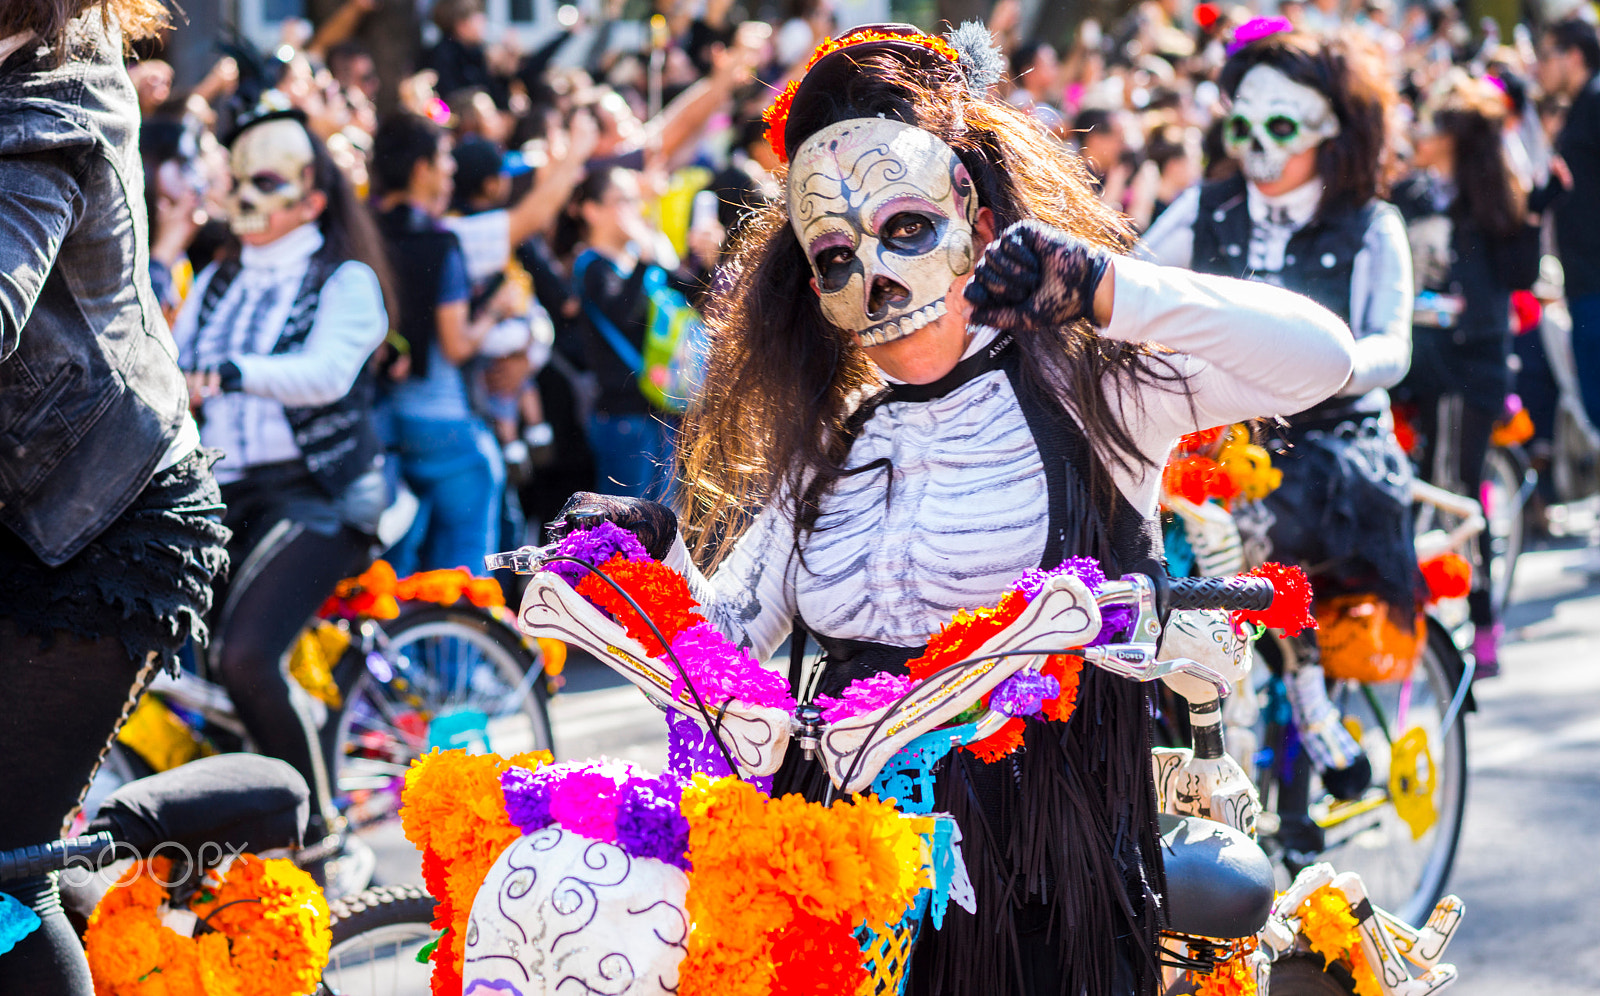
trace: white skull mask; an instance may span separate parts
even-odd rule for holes
[[[910,335],[946,314],[945,298],[954,279],[971,271],[975,260],[973,229],[979,207],[968,172],[952,148],[931,133],[893,120],[863,117],[834,124],[809,137],[796,152],[788,176],[788,199],[793,228],[812,266],[823,314],[839,328],[856,333],[863,347],[881,344]]]
[[[1338,135],[1340,128],[1337,116],[1326,97],[1314,89],[1293,81],[1273,66],[1259,65],[1245,73],[1234,96],[1232,112],[1226,123],[1225,138],[1229,154],[1240,162],[1245,176],[1256,183],[1269,183],[1279,179],[1291,157]]]
[[[250,127],[233,142],[230,168],[235,183],[228,199],[230,226],[237,235],[257,234],[267,228],[272,213],[299,203],[308,193],[308,174],[314,163],[314,154],[309,135],[300,123],[291,119],[278,119]]]

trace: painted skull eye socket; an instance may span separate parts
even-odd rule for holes
[[[856,257],[853,249],[847,246],[835,246],[823,250],[816,255],[815,260],[819,286],[822,290],[831,292],[843,289],[849,280]]]
[[[939,242],[938,230],[934,220],[925,214],[917,212],[902,212],[892,216],[881,230],[881,238],[887,248],[898,253],[920,255],[932,251]]]
[[[1298,135],[1300,128],[1299,123],[1293,119],[1282,115],[1275,115],[1265,122],[1266,131],[1279,143],[1287,143],[1293,141]]]
[[[288,185],[289,181],[273,172],[264,171],[250,175],[248,183],[265,194],[272,194]]]
[[[1237,114],[1229,118],[1227,124],[1227,134],[1230,142],[1241,143],[1246,142],[1251,138],[1252,128],[1250,121],[1244,117]]]

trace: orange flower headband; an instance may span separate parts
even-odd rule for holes
[[[863,27],[824,41],[815,49],[800,77],[790,83],[763,115],[767,128],[766,137],[777,159],[784,164],[788,162],[785,139],[787,122],[795,95],[810,72],[822,59],[842,50],[869,43],[894,42],[919,46],[947,59],[954,65],[960,66],[960,53],[944,39],[921,33],[901,33],[881,31],[874,27]]]

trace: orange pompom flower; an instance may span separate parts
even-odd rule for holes
[[[433,953],[432,992],[438,996],[461,993],[466,926],[477,891],[502,851],[522,835],[506,812],[499,774],[511,767],[532,768],[552,761],[549,753],[540,751],[505,758],[491,754],[469,755],[463,750],[442,752],[435,750],[413,761],[402,792],[401,823],[406,838],[422,853],[423,881],[436,902],[433,928],[446,931]]]

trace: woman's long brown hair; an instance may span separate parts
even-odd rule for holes
[[[31,31],[50,48],[54,61],[61,62],[68,56],[64,45],[72,20],[98,7],[105,24],[118,24],[124,43],[154,36],[171,22],[168,7],[160,0],[5,0],[0,6],[0,37]]]
[[[1461,75],[1429,105],[1435,127],[1452,138],[1454,179],[1457,195],[1452,212],[1470,218],[1479,229],[1492,236],[1505,237],[1514,234],[1523,222],[1526,198],[1507,160],[1502,131],[1506,111],[1503,94],[1486,82]]]
[[[883,384],[853,334],[826,321],[810,283],[812,271],[781,201],[747,223],[729,265],[717,282],[721,303],[707,315],[712,345],[705,385],[684,418],[680,439],[681,520],[691,548],[702,563],[719,558],[764,504],[776,498],[792,502],[797,537],[814,526],[818,502],[844,473],[849,447],[845,424],[859,404]],[[808,109],[803,121],[792,115],[788,126],[809,134],[835,121],[881,115],[929,130],[953,147],[974,179],[979,202],[993,211],[996,232],[1023,218],[1037,218],[1101,246],[1122,252],[1132,240],[1127,221],[1097,199],[1082,161],[1064,150],[1025,113],[1000,102],[970,98],[958,78],[941,82],[882,55],[867,57],[851,85]],[[1150,465],[1107,398],[1117,386],[1139,382],[1186,390],[1176,369],[1152,350],[1102,338],[1081,322],[1067,328],[1012,330],[1023,357],[1020,389],[1068,412],[1081,424],[1101,462],[1128,468]]]

